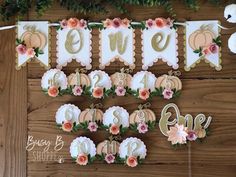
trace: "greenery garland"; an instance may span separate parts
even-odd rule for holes
[[[128,10],[126,8],[127,5],[133,5],[146,6],[150,7],[157,6],[163,7],[170,15],[171,17],[175,17],[176,15],[173,9],[172,2],[175,0],[95,0],[97,1],[91,0],[57,0],[61,6],[78,13],[88,14],[89,13],[108,13],[107,6],[111,6],[118,10],[119,12],[124,13],[128,13]],[[4,0],[0,7],[0,14],[3,20],[9,20],[9,18],[18,15],[21,17],[25,15],[29,12],[30,8],[34,8],[38,15],[42,15],[47,9],[51,7],[54,1],[52,0]],[[183,3],[189,8],[195,10],[199,9],[198,0],[177,0]],[[219,5],[221,0],[208,0],[208,2]]]

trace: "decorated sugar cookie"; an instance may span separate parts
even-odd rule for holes
[[[120,96],[125,96],[128,88],[130,88],[132,77],[129,73],[133,70],[127,69],[122,68],[120,72],[117,72],[113,74],[110,76],[112,83],[112,84],[114,88],[115,95]]]
[[[142,69],[147,70],[149,66],[150,67],[153,66],[154,62],[156,62],[160,59],[168,64],[168,66],[172,66],[174,70],[175,69],[179,68],[178,61],[178,45],[177,47],[178,42],[177,38],[178,36],[176,30],[176,24],[175,26],[174,21],[169,18],[167,18],[167,19],[159,17],[154,20],[150,19],[146,20],[145,23],[145,29],[142,30],[142,52],[143,50],[142,57]]]
[[[211,116],[207,117],[203,114],[198,114],[194,119],[192,115],[188,114],[184,116],[180,115],[180,112],[178,107],[174,103],[170,103],[164,107],[161,113],[161,117],[159,123],[159,127],[162,134],[168,137],[168,141],[170,141],[172,145],[176,146],[177,145],[186,144],[188,140],[189,141],[196,141],[196,140],[205,138],[208,134],[208,129],[211,122],[212,118]],[[175,112],[176,118],[170,120],[172,113],[168,111],[171,107]]]
[[[16,41],[17,45],[16,47],[17,55],[17,62],[16,69],[19,69],[32,59],[36,59],[36,61],[41,62],[39,63],[47,69],[50,68],[49,55],[50,57],[49,50],[48,38],[49,34],[48,21],[42,21],[38,22],[34,21],[27,21],[29,22],[23,21],[19,21],[17,27],[17,37]]]
[[[44,73],[44,74],[41,80],[41,86],[43,91],[48,95],[52,97],[55,97],[59,95],[63,95],[66,92],[67,88],[67,78],[63,71],[56,69],[51,69]]]
[[[100,31],[100,36],[99,34],[100,41],[100,45],[99,50],[100,48],[100,54],[99,52],[100,60],[99,58],[100,66],[99,64],[100,69],[104,69],[106,67],[104,66],[109,66],[111,62],[118,60],[122,62],[126,65],[133,69],[135,66],[134,61],[135,63],[135,59],[134,57],[135,53],[134,51],[135,47],[134,45],[135,41],[134,36],[135,38],[134,30],[131,26],[130,21],[127,19],[113,18],[115,19],[106,19],[103,23],[103,27]]]
[[[90,107],[82,111],[79,117],[79,128],[81,128],[85,130],[89,130],[91,132],[96,132],[101,124],[103,120],[103,114],[102,110],[99,109],[100,106],[101,108],[101,104],[92,104]]]
[[[71,90],[71,93],[75,96],[80,96],[89,89],[90,84],[90,80],[88,76],[85,73],[86,71],[82,69],[76,69],[76,73],[73,73],[71,74],[67,77],[68,81],[68,85]]]
[[[139,139],[134,137],[130,137],[122,141],[120,145],[119,154],[120,158],[122,159],[124,163],[130,167],[134,167],[141,163],[141,160],[145,159],[147,152],[147,150],[145,144]]]
[[[185,66],[185,70],[188,71],[192,68],[198,63],[202,60],[205,60],[207,64],[208,63],[218,71],[222,69],[221,62],[221,57],[220,50],[221,42],[219,34],[220,29],[219,28],[219,21],[216,21],[213,20],[209,21],[187,21],[186,24],[186,44],[185,42],[186,48],[186,55]]]
[[[154,129],[156,124],[156,117],[153,111],[147,108],[150,107],[150,103],[147,103],[143,105],[139,105],[139,109],[134,111],[130,116],[129,118],[130,128],[133,130],[143,134],[149,131]]]
[[[96,159],[95,154],[96,156],[96,148],[94,142],[90,139],[86,137],[77,137],[77,138],[73,140],[70,146],[70,153],[73,160],[79,165],[86,165],[91,163]]]
[[[93,98],[104,98],[104,97],[109,95],[111,86],[112,86],[110,78],[106,72],[100,70],[96,70],[94,71],[93,71],[88,75],[90,79],[91,84],[90,91]]]
[[[131,81],[131,88],[133,95],[141,99],[146,100],[150,97],[150,93],[153,91],[155,91],[155,85],[156,79],[155,75],[150,72],[146,71],[139,71],[141,72],[137,72],[133,77]]]
[[[60,107],[56,113],[56,120],[57,126],[58,126],[64,131],[68,132],[77,131],[77,127],[79,123],[79,118],[81,111],[78,107],[72,104],[65,104]]]
[[[64,65],[65,66],[74,59],[84,67],[86,67],[86,69],[90,69],[92,68],[91,61],[92,63],[91,55],[92,57],[91,48],[92,50],[91,43],[92,45],[91,37],[92,39],[91,31],[87,26],[87,21],[80,19],[80,20],[76,18],[71,18],[67,20],[65,18],[61,21],[57,31],[57,68],[61,69]]]
[[[170,99],[176,97],[180,95],[180,91],[182,88],[182,83],[180,79],[176,76],[179,76],[181,73],[177,71],[170,71],[168,75],[166,74],[163,75],[158,77],[155,84],[156,86],[156,87],[163,97],[165,99]]]
[[[126,132],[129,126],[129,113],[122,107],[117,106],[113,106],[106,110],[103,117],[103,128],[107,130],[113,135],[124,134],[122,133]]]
[[[120,143],[116,141],[111,138],[109,139],[111,140],[105,140],[101,142],[97,145],[97,156],[98,160],[100,160],[104,161],[108,164],[111,164],[119,161],[119,155],[118,157]]]

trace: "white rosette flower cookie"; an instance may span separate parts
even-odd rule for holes
[[[110,139],[111,140],[105,140],[101,142],[97,145],[97,156],[98,160],[104,161],[108,164],[110,164],[114,163],[118,161],[119,157],[118,152],[119,154],[119,149],[120,143],[114,140]]]
[[[150,93],[155,91],[155,85],[156,79],[155,75],[150,72],[146,71],[139,71],[141,72],[137,72],[133,77],[131,81],[131,90],[129,92],[134,95],[134,96],[139,98],[143,100],[147,100],[152,94]]]
[[[96,152],[96,148],[94,142],[90,139],[86,137],[77,137],[77,138],[73,140],[70,146],[70,153],[72,158],[77,164],[82,165],[86,165],[93,162],[95,160]]]
[[[76,131],[78,127],[79,123],[79,118],[81,111],[78,107],[72,104],[67,104],[63,105],[57,110],[56,115],[56,120],[57,126],[61,128],[64,131],[69,132]]]
[[[131,167],[134,167],[138,165],[144,159],[145,159],[147,151],[146,146],[140,139],[133,137],[131,137],[124,140],[123,141],[120,145],[119,152],[120,161],[122,161],[127,165]]]
[[[41,81],[41,86],[43,91],[48,95],[52,97],[56,97],[56,96],[65,94],[67,90],[67,78],[63,71],[62,71],[58,69],[51,69],[44,73],[44,74]]]
[[[93,71],[88,75],[90,79],[91,83],[91,88],[90,86],[89,90],[86,90],[86,94],[92,95],[93,98],[99,98],[99,99],[103,98],[107,96],[111,93],[111,86],[112,88],[111,80],[108,74],[103,71],[99,70],[94,70],[96,71]]]
[[[103,117],[103,123],[102,127],[107,130],[109,130],[109,131],[112,135],[116,135],[125,133],[128,129],[129,125],[129,113],[122,107],[117,106],[113,106],[106,110]]]

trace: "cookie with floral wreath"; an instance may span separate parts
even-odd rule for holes
[[[86,94],[90,88],[91,82],[87,74],[86,73],[85,75],[86,71],[85,69],[77,69],[74,71],[76,72],[71,74],[67,77],[68,81],[68,88],[70,93],[75,96],[80,96]]]
[[[178,106],[173,103],[171,103],[166,105],[163,109],[161,113],[161,117],[159,123],[159,128],[163,135],[165,135],[174,147],[181,145],[186,144],[189,142],[196,141],[200,141],[204,138],[209,135],[209,126],[211,122],[212,118],[211,116],[206,117],[204,114],[199,114],[195,117],[191,116],[193,115],[188,114],[184,116],[181,115]],[[168,111],[171,108],[175,110],[176,117],[174,120],[168,120],[171,118],[172,112]]]
[[[91,107],[82,111],[79,117],[79,123],[77,127],[75,128],[80,129],[87,130],[91,132],[96,132],[98,130],[102,123],[103,119],[103,112],[100,108],[103,106],[100,104],[93,104],[89,106]]]
[[[80,136],[73,140],[70,146],[70,154],[72,158],[73,161],[77,163],[76,164],[85,166],[83,165],[91,164],[96,158],[96,148],[94,142],[90,139],[86,137]]]
[[[120,144],[119,152],[120,162],[125,164],[130,167],[135,167],[141,163],[145,158],[147,154],[147,152],[146,145],[139,139],[134,137],[130,137],[122,141]]]
[[[122,107],[118,106],[114,106],[109,108],[105,111],[103,118],[103,124],[101,127],[106,130],[110,132],[109,133],[113,135],[117,135],[125,133],[128,130],[129,126],[129,113]]]
[[[120,144],[112,135],[111,137],[110,135],[109,140],[105,140],[101,142],[97,145],[97,156],[96,156],[98,160],[106,162],[107,164],[111,164],[119,162],[119,150]]]
[[[67,93],[67,78],[63,71],[62,71],[58,69],[51,69],[44,73],[44,74],[41,80],[41,87],[44,93],[49,96],[52,97],[62,96],[62,95]]]
[[[155,128],[156,122],[156,118],[155,113],[151,110],[147,108],[151,106],[150,103],[145,103],[147,104],[140,105],[138,106],[138,110],[136,110],[132,113],[130,114],[129,121],[130,125],[130,129],[139,133],[145,134],[146,133],[150,130],[153,130]]]
[[[112,83],[113,96],[114,95],[119,96],[123,96],[127,95],[127,90],[130,88],[132,77],[129,73],[133,71],[130,69],[126,69],[122,68],[120,71],[115,73],[110,76]]]
[[[81,111],[78,107],[72,104],[64,104],[57,110],[55,118],[56,118],[56,122],[58,127],[62,129],[63,131],[68,132],[75,132],[76,130],[76,126],[79,125],[79,118]]]

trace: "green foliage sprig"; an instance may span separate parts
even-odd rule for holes
[[[171,17],[175,17],[176,15],[173,9],[172,3],[174,0],[131,0],[95,0],[97,1],[91,0],[57,0],[61,6],[66,8],[77,13],[89,14],[90,13],[107,13],[109,8],[111,6],[117,10],[121,13],[128,13],[127,6],[132,6],[134,5],[150,7],[158,7],[156,6],[162,7],[169,13]],[[34,8],[38,15],[42,15],[46,10],[52,6],[54,0],[4,0],[0,7],[0,14],[3,20],[9,20],[9,18],[14,16],[19,15],[20,17],[25,15],[29,12],[30,8]],[[195,10],[199,10],[199,0],[178,0],[189,8]],[[218,5],[220,4],[220,0],[208,0],[210,3]]]

